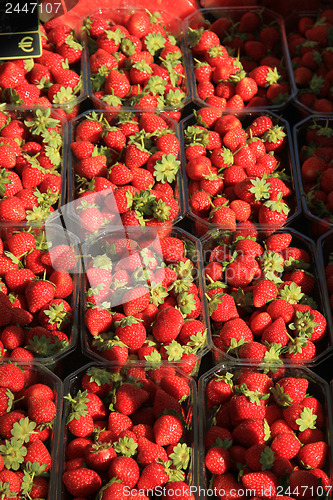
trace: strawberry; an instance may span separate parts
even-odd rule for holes
[[[174,444],[179,441],[183,434],[183,425],[181,421],[178,417],[171,415],[165,415],[158,418],[155,423],[153,428],[155,441],[158,444],[164,446],[170,444]]]
[[[10,364],[0,366],[0,387],[7,387],[11,391],[15,393],[21,391],[24,385],[24,374],[22,370],[18,366]]]
[[[262,472],[256,472],[245,474],[242,478],[242,483],[245,488],[252,489],[255,493],[256,496],[262,495],[263,496],[269,496],[277,491],[278,481],[276,476],[272,472],[268,471],[264,471]],[[265,490],[268,492],[265,495]]]
[[[130,384],[123,384],[117,391],[116,395],[117,399],[115,406],[116,410],[123,414],[129,415],[133,413],[147,400],[148,396],[147,392],[134,386]]]
[[[295,457],[299,453],[301,446],[299,441],[296,436],[289,432],[281,433],[276,435],[271,445],[271,448],[274,453],[284,458],[291,459]]]
[[[29,462],[34,463],[36,462],[44,466],[45,471],[49,471],[51,464],[51,456],[48,450],[42,441],[38,440],[28,444],[27,449],[27,453],[24,458],[25,463]]]
[[[176,309],[172,307],[168,307],[158,313],[155,324],[153,328],[153,334],[156,339],[157,340],[164,343],[170,342],[176,338],[180,332],[183,324],[183,318],[181,313]],[[172,327],[170,330],[170,322],[171,321]]]
[[[54,298],[54,286],[52,283],[42,280],[31,282],[26,288],[25,293],[27,299],[30,312],[34,313],[40,310],[49,302]]]
[[[131,290],[123,296],[123,306],[124,312],[126,316],[131,316],[136,313],[144,310],[148,305],[150,301],[150,297],[149,293],[146,288],[142,287],[138,287],[138,288]]]
[[[70,471],[66,471],[63,475],[63,480],[66,487],[70,494],[74,496],[90,495],[98,492],[102,484],[101,479],[97,472],[93,470],[86,468],[81,468],[74,470]]]

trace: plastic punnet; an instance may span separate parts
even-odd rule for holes
[[[260,100],[257,102],[246,99],[244,107],[250,111],[263,109],[279,112],[294,98],[294,89],[292,85],[292,69],[288,51],[284,22],[282,16],[264,7],[231,7],[226,6],[220,7],[208,6],[208,8],[200,9],[186,18],[184,22],[185,26],[185,40],[188,51],[189,69],[191,76],[193,100],[201,106],[218,107],[213,104],[207,104],[206,99],[199,95],[194,69],[196,65],[195,58],[201,62],[201,55],[194,57],[191,48],[191,30],[196,29],[207,22],[205,29],[209,29],[210,24],[217,22],[214,30],[219,37],[221,45],[225,47],[232,56],[239,59],[245,56],[243,62],[249,64],[248,70],[244,67],[247,76],[254,67],[261,65],[261,61],[267,56],[272,56],[281,62],[266,65],[275,69],[278,65],[280,78],[274,77],[273,82],[287,84],[276,97],[272,91],[271,100],[267,99],[267,103]],[[258,41],[267,44],[266,34],[261,39],[259,35],[261,26],[273,28],[279,38],[259,60],[251,56],[248,61],[244,46],[246,40],[246,33],[238,31],[239,24],[243,15],[251,11],[259,16],[261,24],[255,32],[250,32],[249,40]],[[228,103],[229,97],[226,97],[226,102],[223,112],[239,111],[240,105],[235,106],[232,100]],[[223,17],[231,25],[228,30],[225,23],[219,26],[219,22]],[[262,93],[256,92],[254,99]],[[239,73],[240,78],[246,76]],[[212,65],[215,70],[215,60]],[[267,83],[266,88],[271,87]]]
[[[288,216],[283,225],[289,225],[300,215],[301,211],[299,189],[294,167],[294,153],[292,143],[291,134],[288,122],[273,113],[272,112],[242,112],[235,114],[231,113],[225,115],[223,112],[222,119],[226,116],[235,117],[240,120],[243,129],[245,129],[260,116],[268,116],[272,121],[274,126],[281,127],[286,135],[286,143],[282,151],[277,151],[278,163],[273,175],[279,177],[289,186],[291,191],[289,195],[284,198],[289,208]],[[189,178],[186,169],[187,164],[189,160],[186,159],[187,133],[193,127],[202,126],[194,114],[180,121],[182,142],[184,190],[186,213],[194,222],[194,234],[197,236],[203,236],[208,231],[217,229],[219,227],[223,229],[231,229],[227,223],[219,225],[210,222],[208,215],[205,219],[195,213],[191,205],[191,184],[195,185],[195,181]],[[237,222],[237,227],[254,222],[256,226],[266,229],[262,224],[258,224],[258,216],[257,211],[252,210],[250,218],[245,223]],[[211,196],[212,201],[220,196],[224,196],[224,191],[227,186],[224,185],[217,195]],[[209,131],[215,131],[215,124],[209,128],[205,126],[203,127]],[[210,159],[211,153],[207,145],[206,152],[206,156]],[[224,144],[222,140],[222,152],[217,146],[215,151],[223,153]],[[267,231],[271,231],[278,228],[277,226],[267,227]],[[223,179],[224,171],[222,169],[217,174]],[[204,144],[199,137],[196,144]],[[227,170],[228,166],[233,166],[233,158],[231,162],[224,170]],[[230,150],[226,147],[226,153],[231,154]],[[199,113],[205,109],[201,108],[197,113]],[[256,180],[253,175],[249,178]],[[217,117],[214,123],[218,123]],[[265,179],[261,177],[261,182]],[[236,153],[240,148],[233,152]]]
[[[331,477],[332,469],[332,447],[331,443],[332,423],[332,400],[328,383],[320,377],[305,367],[284,367],[274,372],[264,367],[249,363],[243,366],[238,366],[227,362],[219,367],[215,367],[202,376],[199,380],[198,398],[199,406],[199,483],[202,487],[203,493],[201,498],[208,498],[221,499],[224,495],[216,496],[212,492],[214,487],[220,485],[217,474],[211,484],[212,477],[205,465],[206,450],[205,445],[209,446],[207,432],[213,426],[226,427],[224,414],[227,414],[227,398],[225,405],[222,403],[220,411],[218,406],[212,406],[213,402],[208,405],[207,388],[215,377],[225,377],[225,381],[240,389],[239,394],[241,393],[241,386],[246,392],[246,380],[250,381],[252,373],[253,389],[252,395],[260,398],[259,392],[255,389],[256,385],[255,378],[258,373],[258,384],[262,380],[267,381],[267,387],[273,383],[276,389],[278,383],[284,384],[283,379],[290,378],[302,379],[303,388],[308,381],[307,396],[317,398],[322,407],[323,417],[320,425],[323,435],[323,440],[327,446],[327,458],[324,468],[325,475]],[[271,446],[273,439],[269,437],[270,427],[268,420],[272,421],[273,412],[270,418],[267,411],[267,419],[262,422],[265,427],[265,437],[263,441],[263,445],[267,454],[263,461],[270,455],[274,463],[266,461],[259,472],[272,474],[271,470],[274,465],[276,454],[272,454],[267,448]],[[223,429],[221,435],[230,434],[233,438],[230,444],[225,440],[226,446],[235,444],[235,457],[240,457],[237,448],[241,451],[236,438],[240,431],[233,432],[236,426],[230,423],[228,429]],[[289,475],[285,475],[286,481],[278,485],[279,495],[288,495],[293,493],[293,483],[289,485]],[[226,474],[232,474],[239,485],[240,489],[246,490],[246,486],[242,481],[242,475],[238,475],[239,471],[238,467],[232,467]],[[318,480],[318,494],[330,497],[330,486]],[[251,433],[243,431],[242,439],[255,440],[255,432]],[[282,415],[288,406],[281,406],[275,410],[280,410],[282,420]],[[251,470],[246,470],[248,466],[239,464],[246,475]],[[264,487],[268,489],[270,477],[268,477]],[[249,495],[253,495],[253,489],[247,489]],[[298,487],[306,490],[306,485],[302,484]],[[267,400],[258,403],[267,406]],[[271,394],[270,390],[264,390],[264,394]],[[237,415],[233,414],[229,417],[236,419]],[[219,435],[218,427],[215,435]],[[299,434],[294,429],[293,434]],[[257,427],[260,428],[260,420]],[[238,488],[235,482],[234,488]],[[244,386],[241,385],[244,379]],[[231,393],[236,394],[236,390]],[[221,393],[221,403],[223,394]],[[301,470],[306,470],[300,466]]]
[[[92,204],[98,208],[104,216],[100,229],[122,230],[124,226],[129,225],[124,218],[124,210],[119,210],[114,194],[117,189],[124,190],[122,184],[109,183],[110,187],[100,188],[94,187],[97,177],[89,178],[79,177],[78,170],[81,163],[75,156],[73,151],[69,150],[69,167],[67,191],[69,203],[62,212],[67,228],[83,237],[96,229],[89,224],[82,224],[82,202]],[[143,192],[144,196],[148,195],[153,203],[151,209],[142,211],[136,208],[136,202],[131,193],[128,207],[138,215],[136,225],[154,225],[162,227],[174,224],[181,220],[184,215],[183,174],[181,163],[181,154],[179,145],[179,152],[174,154],[161,151],[159,162],[163,170],[163,162],[175,165],[174,173],[169,179],[173,195],[172,205],[168,204],[168,197],[164,197],[159,201],[156,196],[162,197],[158,193],[150,192],[158,182],[159,189],[163,189],[163,184],[168,184],[168,171],[163,178],[158,176],[157,170],[153,168],[155,175],[151,174],[154,184]],[[82,122],[95,119],[107,134],[108,130],[113,130],[128,126],[132,118],[140,124],[140,130],[144,130],[141,125],[140,118],[148,115],[137,111],[121,112],[91,111],[82,114],[70,124],[70,143],[78,141],[79,137],[77,131]],[[101,134],[100,138],[92,142],[96,151],[93,156],[104,153],[107,157],[106,168],[110,174],[115,164],[125,164],[129,178],[128,183],[129,189],[133,189],[135,193],[140,193],[141,188],[131,188],[133,175],[128,171],[132,168],[121,151],[115,151],[107,146]],[[170,131],[180,144],[180,136],[178,126],[172,119],[163,117],[162,113],[153,113],[157,120],[161,120],[166,132]],[[140,139],[140,133],[128,137],[124,146],[129,147],[133,138],[137,140],[149,149],[157,142],[158,134],[153,133],[144,138]],[[165,216],[157,210],[159,205],[164,206],[166,201],[168,208]],[[147,160],[141,166],[141,172],[147,170]],[[87,197],[82,197],[87,189]],[[103,181],[103,176],[98,180]]]
[[[82,337],[83,350],[85,354],[98,360],[113,363],[120,360],[142,364],[155,362],[156,366],[172,365],[180,368],[187,373],[196,376],[200,366],[201,358],[208,352],[209,344],[206,338],[207,318],[206,308],[202,293],[203,287],[201,260],[201,247],[198,240],[182,229],[157,230],[150,228],[129,229],[112,233],[105,231],[86,244],[83,250],[84,255],[85,279],[82,284],[81,305]],[[166,327],[170,316],[170,333],[166,337],[160,328],[154,327],[157,321],[160,325],[165,321]],[[106,321],[103,326],[95,328],[93,317],[99,313]],[[101,273],[100,286],[96,282],[95,274]],[[172,323],[178,326],[173,330]],[[136,339],[134,345],[132,334]]]
[[[110,413],[108,409],[111,401],[110,412],[117,411],[116,401],[113,396],[122,384],[136,384],[146,388],[150,397],[142,411],[149,411],[152,405],[154,396],[150,384],[158,391],[161,386],[165,388],[164,379],[168,376],[175,377],[175,382],[179,376],[182,385],[188,385],[188,395],[179,403],[182,408],[184,423],[187,429],[184,433],[182,447],[190,453],[189,465],[185,469],[185,476],[184,480],[187,484],[192,486],[192,497],[187,494],[188,498],[198,500],[197,463],[198,450],[197,445],[197,404],[196,385],[193,379],[177,369],[168,370],[167,368],[158,370],[152,365],[142,366],[134,363],[120,367],[118,373],[114,373],[108,364],[102,363],[89,363],[66,378],[64,385],[64,395],[69,395],[73,398],[79,391],[84,389],[82,382],[94,381],[103,376],[102,384],[109,383],[112,387],[110,394],[106,396],[100,395],[107,409],[106,419]],[[61,434],[65,451],[73,437],[67,428],[68,418],[71,406],[69,401],[65,401],[62,423],[62,429]],[[68,499],[72,498],[62,481],[63,474],[65,470],[65,460],[70,458],[65,452],[59,467],[58,490],[59,498]],[[98,443],[98,434],[86,438]],[[134,448],[132,457],[136,461],[137,452]],[[121,450],[117,450],[118,456],[122,456]],[[134,419],[135,415],[129,414],[128,417]],[[140,473],[143,467],[139,463]],[[106,429],[112,430],[112,426]],[[182,458],[182,466],[185,462]],[[114,440],[118,442],[118,437]],[[102,472],[102,476],[107,474]]]
[[[215,363],[236,361],[241,364],[245,362],[282,363],[293,365],[315,366],[331,354],[333,340],[331,323],[325,287],[324,271],[314,242],[294,229],[278,230],[269,237],[281,242],[285,239],[278,235],[286,235],[290,240],[289,245],[280,251],[273,250],[274,240],[269,239],[267,244],[267,235],[259,230],[256,236],[245,238],[239,233],[232,233],[220,230],[202,238],[204,273],[207,277],[205,295],[210,316],[214,314],[214,319],[210,319],[210,328],[209,332]],[[252,269],[252,256],[246,248],[246,240],[251,246],[253,238],[262,246],[257,248],[257,256],[253,258],[259,266],[256,275],[237,274],[237,266],[231,263],[244,258],[244,265]],[[270,283],[269,292],[262,291],[265,301],[261,307],[260,296],[253,305],[253,292],[255,285],[263,280],[273,282],[275,286]],[[297,309],[315,323],[306,332],[300,322],[302,318],[297,318]],[[252,341],[263,345],[250,351],[257,353],[257,358],[250,357],[243,346]],[[276,318],[277,313],[271,305],[276,299],[283,299],[279,306],[287,306],[280,318]],[[314,339],[311,357],[307,357],[301,354],[312,334]],[[311,287],[307,289],[299,280],[300,275],[306,280],[306,273],[311,273]],[[240,321],[233,338],[228,329],[234,326],[234,321]],[[227,310],[227,304],[219,306],[223,299],[224,293],[231,304]],[[212,300],[217,292],[222,300],[218,301],[217,308]],[[221,271],[206,266],[214,261]],[[299,256],[301,260],[297,260],[294,248],[301,250]],[[282,337],[276,337],[282,329],[282,325],[285,333]],[[275,334],[267,329],[274,324]],[[316,328],[326,332],[318,336]],[[256,316],[262,312],[263,316],[255,322]],[[244,333],[237,335],[240,328],[244,328]],[[318,321],[325,323],[325,318],[326,324],[324,329]],[[276,287],[276,296],[270,291]],[[289,349],[293,349],[294,353],[291,357]],[[230,337],[228,344],[222,342]],[[315,319],[315,310],[320,313]],[[224,309],[224,316],[219,319]],[[215,313],[217,309],[222,312]],[[281,339],[279,343],[275,338]]]
[[[310,158],[317,158],[324,169],[329,168],[329,145],[333,140],[333,120],[324,115],[314,115],[308,117],[296,124],[293,128],[293,136],[295,152],[295,163],[303,211],[310,222],[310,234],[316,238],[333,228],[333,213],[318,197],[317,191],[321,191],[325,196],[327,185],[320,183],[321,172],[317,171],[314,165],[314,170],[313,179],[306,183],[306,179],[303,172],[303,164]],[[314,142],[313,135],[317,136]],[[319,133],[315,134],[317,128]],[[314,192],[311,197],[312,190]]]

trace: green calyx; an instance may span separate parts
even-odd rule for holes
[[[129,57],[136,53],[136,47],[134,43],[128,38],[123,38],[120,45],[120,49],[122,53]]]
[[[87,404],[89,400],[87,397],[88,392],[79,390],[74,398],[69,394],[63,398],[70,402],[71,410],[70,412],[67,420],[67,424],[75,419],[78,420],[83,416],[86,416],[88,413],[87,408]]]
[[[296,304],[300,302],[300,301],[304,295],[301,290],[301,287],[299,286],[294,282],[290,285],[285,285],[279,292],[280,297],[285,300],[292,304]]]
[[[168,476],[169,478],[169,482],[178,481],[182,481],[186,478],[184,472],[179,469],[174,469],[173,466],[173,461],[170,460],[166,462],[164,462],[160,459],[158,459],[158,463],[162,465],[163,465],[165,472]]]
[[[113,447],[117,453],[118,453],[124,456],[130,457],[136,454],[137,453],[138,443],[134,441],[134,439],[127,436],[123,437],[125,438],[120,438],[117,442],[113,443]]]
[[[284,260],[282,256],[278,253],[273,251],[265,251],[263,255],[261,257],[261,262],[262,268],[266,276],[268,272],[275,273],[282,273],[284,270]]]
[[[47,477],[48,473],[44,472],[47,466],[46,464],[41,464],[38,462],[32,462],[28,461],[25,465],[25,468],[23,472],[23,476],[21,486],[23,498],[31,499],[30,493],[34,485],[34,477]]]
[[[105,270],[112,270],[112,261],[109,256],[105,253],[103,254],[102,254],[92,258],[92,267],[95,268],[99,268]]]
[[[270,190],[269,192],[270,184],[265,177],[259,178],[258,177],[254,179],[250,179],[252,186],[249,190],[255,197],[255,202],[258,202],[262,200],[269,200],[270,196]]]
[[[149,33],[145,38],[145,44],[148,50],[154,57],[157,52],[163,48],[164,48],[166,41],[162,34],[160,33]]]
[[[148,216],[153,214],[154,207],[156,204],[156,200],[155,196],[150,193],[150,190],[144,190],[146,191],[141,190],[140,193],[135,193],[134,198],[131,194],[133,202],[133,208],[140,213],[144,215],[148,215]]]
[[[314,320],[314,315],[309,311],[302,312],[300,311],[296,311],[296,316],[293,323],[289,325],[290,329],[295,331],[295,334],[298,335],[307,336],[307,338],[311,338],[311,336],[315,329],[319,325]]]
[[[324,85],[325,81],[323,77],[320,75],[318,75],[314,74],[311,79],[309,83],[309,90],[310,92],[316,94],[314,95],[319,95],[321,90]]]
[[[180,89],[171,89],[166,93],[165,98],[165,105],[168,106],[175,107],[179,106],[184,99],[185,97],[185,93]]]
[[[167,182],[171,184],[176,178],[176,176],[180,168],[180,163],[173,154],[163,154],[162,158],[156,162],[154,168],[154,172],[153,174],[157,182],[165,183]]]
[[[205,30],[203,27],[198,28],[200,29],[195,29],[189,28],[188,32],[189,42],[190,48],[191,48],[197,45],[201,38],[202,34]]]
[[[75,99],[75,96],[71,87],[66,87],[62,86],[58,92],[53,96],[53,103],[56,104],[65,104]]]
[[[309,338],[307,335],[300,335],[290,340],[290,341],[287,346],[287,352],[290,354],[302,354],[303,351],[307,346]]]
[[[67,311],[65,311],[64,307],[64,303],[59,303],[61,304],[53,304],[49,306],[47,310],[44,310],[44,314],[48,317],[48,323],[52,325],[56,323],[57,327],[59,330],[62,326],[71,315],[71,313]]]
[[[192,280],[188,278],[182,278],[184,279],[179,279],[175,280],[169,288],[168,291],[173,290],[177,294],[188,291],[190,289],[192,282]]]
[[[160,353],[155,349],[149,355],[145,355],[144,358],[149,364],[153,364],[158,367],[162,361],[162,358]]]
[[[113,332],[112,334],[108,333],[103,333],[93,338],[92,343],[93,347],[97,349],[99,351],[103,351],[110,350],[117,347],[126,348],[126,345],[117,338],[118,337],[113,338]]]
[[[27,349],[33,352],[36,357],[43,358],[50,356],[61,350],[66,346],[67,342],[57,340],[53,343],[50,338],[49,338],[44,335],[40,336],[35,335],[32,339],[30,339],[28,344]]]
[[[190,294],[185,292],[181,293],[177,296],[177,304],[182,314],[188,315],[189,314],[196,309],[196,303],[195,299],[194,294]]]
[[[162,201],[160,198],[155,204],[153,208],[153,215],[156,220],[163,222],[169,220],[171,212],[171,208],[167,203]]]
[[[146,91],[154,95],[159,95],[164,96],[165,90],[166,84],[167,86],[167,81],[162,78],[161,76],[155,75],[150,77],[148,82],[145,88]]]
[[[110,106],[116,108],[122,104],[121,98],[118,97],[114,95],[109,94],[102,96],[101,100]]]
[[[169,457],[172,461],[173,466],[177,469],[182,469],[186,470],[188,467],[191,457],[192,452],[192,448],[190,447],[185,443],[178,443],[177,445],[173,447],[173,450]]]
[[[214,58],[215,57],[223,56],[223,50],[221,45],[217,45],[219,46],[214,46],[209,49],[208,48],[208,53],[210,57]]]
[[[119,326],[122,328],[138,324],[142,322],[143,321],[139,319],[134,317],[135,316],[128,316],[124,318],[123,318],[118,322],[117,322],[114,324],[118,327]]]
[[[282,214],[288,215],[288,214],[290,210],[287,204],[282,201],[282,193],[279,193],[276,200],[268,200],[264,202],[264,205],[272,211],[274,211],[280,214],[284,213]]]
[[[270,143],[276,143],[282,140],[286,137],[286,133],[284,131],[282,126],[274,125],[274,126],[264,133],[263,138],[262,138],[264,142],[268,141]]]
[[[303,432],[307,429],[315,429],[316,425],[317,415],[314,414],[312,408],[304,407],[304,408],[300,415],[300,418],[296,420],[296,424],[299,425],[299,431]]]
[[[110,384],[112,381],[112,377],[111,373],[104,369],[96,367],[92,367],[86,373],[89,378],[89,382],[94,382],[99,387],[103,385]]]
[[[226,352],[228,353],[230,352],[236,355],[240,347],[246,343],[247,343],[243,338],[238,340],[234,338],[233,337],[230,341],[230,346],[227,348]]]
[[[108,40],[112,40],[114,41],[116,45],[120,44],[123,36],[122,31],[118,28],[115,30],[108,30],[105,32]]]
[[[289,394],[282,389],[284,388],[277,383],[276,382],[275,387],[274,387],[270,389],[273,395],[275,400],[279,406],[285,407],[290,406],[293,402],[293,401]]]
[[[266,82],[265,87],[268,87],[274,84],[276,84],[281,77],[278,72],[277,68],[275,66],[274,69],[269,69],[266,76]]]
[[[11,433],[14,439],[23,443],[27,443],[29,441],[31,434],[35,434],[36,424],[35,422],[30,421],[28,417],[24,417],[19,420],[19,421],[14,423],[12,428]]]
[[[12,470],[17,471],[20,467],[23,462],[25,457],[27,453],[27,448],[23,445],[23,441],[12,438],[10,441],[6,439],[4,444],[0,445],[0,452],[4,462],[5,467]]]
[[[65,42],[68,46],[74,50],[78,51],[82,51],[83,50],[83,46],[78,42],[74,39],[73,34],[69,34],[65,40]]]
[[[181,359],[184,353],[184,350],[182,346],[175,340],[174,339],[171,343],[165,346],[165,350],[168,356],[168,361],[177,361]]]
[[[244,395],[251,403],[255,403],[258,407],[259,406],[261,405],[261,401],[269,398],[269,394],[265,394],[263,395],[256,391],[249,390],[246,384],[242,384],[238,387],[237,385],[235,388],[235,393]]]
[[[50,129],[58,127],[60,124],[60,120],[51,117],[51,108],[45,109],[38,109],[33,112],[33,120],[25,120],[25,125],[29,128],[32,135],[39,135],[45,133]],[[57,137],[61,135],[54,131],[57,135]]]
[[[61,153],[60,152],[58,147],[54,147],[49,145],[46,145],[45,148],[45,154],[49,159],[54,167],[58,167],[61,165],[62,161]]]
[[[62,147],[63,143],[63,139],[60,133],[55,130],[49,129],[51,130],[47,129],[43,131],[42,130],[41,134],[43,138],[43,142],[48,144],[49,146],[54,148],[58,148]],[[58,121],[56,120],[55,120],[53,121]]]
[[[165,298],[169,295],[165,287],[160,283],[158,283],[152,282],[151,285],[150,289],[150,293],[151,299],[150,298],[151,303],[157,306],[163,303],[164,303]]]
[[[0,194],[1,196],[5,196],[7,188],[7,186],[11,184],[12,182],[10,178],[10,172],[9,172],[4,168],[0,170]]]
[[[269,448],[271,447],[265,447],[264,451],[261,454],[260,459],[261,469],[262,471],[266,470],[270,470],[273,466],[274,464],[275,456],[274,452]]]
[[[207,340],[207,332],[206,328],[204,332],[198,332],[197,334],[190,336],[190,340],[187,345],[187,346],[191,347],[191,352],[194,353],[206,346]]]
[[[139,61],[133,64],[132,67],[142,72],[149,73],[150,75],[153,71],[150,65],[146,62],[142,60],[143,61]]]
[[[282,353],[282,344],[278,343],[267,344],[268,351],[265,352],[263,361],[260,365],[264,370],[266,374],[269,370],[274,374],[283,363],[280,357]]]
[[[195,126],[190,126],[186,129],[184,134],[185,146],[201,145],[204,147],[208,146],[209,142],[209,131],[200,127],[193,125]]]
[[[220,152],[219,151],[219,156],[223,160],[224,166],[221,168],[223,169],[227,167],[232,166],[234,163],[234,155],[231,150],[223,146]]]
[[[193,281],[193,272],[194,268],[192,263],[190,259],[185,260],[187,261],[181,261],[173,268],[176,273],[178,278],[180,279]]]
[[[0,498],[1,500],[13,499],[17,499],[17,492],[14,492],[10,490],[11,484],[8,482],[4,482],[0,481]]]

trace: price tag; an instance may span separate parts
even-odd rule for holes
[[[0,60],[9,59],[23,59],[37,57],[41,56],[42,50],[39,26],[39,4],[38,0],[34,2],[29,2],[22,0],[0,0]]]

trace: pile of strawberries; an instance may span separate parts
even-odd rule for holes
[[[333,121],[329,121],[310,119],[298,128],[298,142],[300,170],[302,186],[306,208],[314,215],[324,221],[326,228],[333,225]],[[318,225],[313,224],[312,233],[317,234],[319,229]]]
[[[219,235],[216,239],[206,239],[204,246],[205,259],[207,263],[204,270],[207,284],[207,295],[212,331],[212,339],[217,350],[217,357],[222,360],[225,354],[243,359],[262,361],[268,363],[281,363],[282,360],[296,364],[308,363],[325,349],[327,322],[314,299],[320,297],[316,283],[315,265],[305,242],[291,233],[277,232],[266,239],[249,237],[249,238]]]
[[[52,248],[47,241],[44,230],[18,229],[13,228],[1,231],[0,246],[0,347],[1,359],[17,360],[30,362],[35,358],[43,359],[52,357],[69,346],[73,320],[73,304],[74,288],[73,275],[69,272],[76,268],[77,257],[70,245],[53,243]]]
[[[91,79],[92,96],[98,99],[97,104],[103,108],[120,108],[120,106],[129,106],[135,109],[148,110],[165,109],[169,115],[176,119],[180,119],[180,111],[187,97],[187,88],[186,73],[180,31],[173,36],[165,26],[171,20],[163,19],[165,15],[158,12],[151,13],[147,10],[137,10],[133,13],[114,13],[114,17],[108,20],[108,14],[96,15],[87,18],[84,24],[85,29],[89,36],[90,55],[89,60]]]
[[[327,442],[326,422],[327,410],[323,404],[326,395],[322,388],[307,379],[302,372],[295,374],[291,370],[285,375],[272,377],[253,368],[245,368],[238,371],[232,369],[215,372],[209,379],[204,388],[207,422],[204,434],[205,463],[204,467],[207,474],[207,482],[211,478],[211,486],[217,493],[217,499],[233,499],[240,500],[247,497],[244,491],[250,491],[253,498],[307,499],[330,496],[331,482],[329,476],[329,448]]]
[[[75,381],[76,389],[71,383],[71,393],[64,397],[67,401],[67,441],[65,447],[65,471],[62,477],[65,490],[71,495],[67,498],[97,498],[105,500],[142,498],[148,500],[148,494],[155,491],[163,492],[163,500],[174,500],[178,497],[173,492],[179,487],[184,493],[184,499],[195,500],[190,490],[192,468],[192,453],[193,433],[192,424],[193,412],[192,401],[193,387],[185,377],[170,367],[156,370],[148,370],[137,368],[128,368],[116,377],[105,368],[92,366],[87,370],[83,370],[80,375],[81,382]]]
[[[143,113],[93,113],[86,115],[75,125],[74,140],[70,145],[75,160],[74,165],[76,193],[75,212],[80,218],[81,225],[88,231],[93,232],[106,225],[121,226],[147,226],[151,227],[170,226],[180,214],[181,208],[179,204],[180,189],[181,162],[177,159],[179,154],[179,141],[175,131],[175,123],[165,119],[159,114]]]
[[[289,75],[284,65],[283,41],[281,28],[276,18],[271,16],[264,10],[250,10],[236,11],[228,17],[229,11],[213,9],[220,17],[210,24],[207,20],[196,22],[196,13],[190,22],[187,34],[192,55],[196,88],[196,97],[213,107],[239,110],[244,108],[271,107],[280,107],[290,99]],[[209,9],[206,14],[209,18]]]
[[[86,270],[85,305],[84,322],[88,331],[90,350],[105,359],[123,364],[129,359],[159,364],[164,360],[179,365],[187,374],[196,374],[199,368],[200,359],[206,345],[206,332],[199,274],[198,252],[193,242],[182,232],[173,233],[169,236],[159,235],[157,231],[143,232],[133,231],[126,234],[112,233],[100,239],[92,246],[86,250],[91,254],[91,259],[87,257]]]
[[[0,61],[0,80],[1,102],[18,106],[48,108],[52,106],[58,109],[58,111],[65,119],[70,120],[78,114],[79,106],[77,100],[82,91],[81,65],[83,48],[76,38],[70,27],[65,24],[54,26],[55,21],[50,21],[40,26],[42,49],[41,57]]]
[[[32,112],[21,113],[5,111],[0,111],[0,222],[15,222],[26,221],[34,223],[44,221],[58,207],[62,189],[63,149],[63,143],[64,125],[57,114],[48,109],[38,109]]]
[[[50,474],[53,467],[53,459],[54,437],[53,430],[56,426],[57,412],[57,397],[61,397],[57,390],[55,380],[50,380],[50,375],[46,375],[41,368],[27,368],[24,364],[22,367],[11,363],[1,363],[0,368],[0,434],[1,438],[0,453],[0,494],[3,499],[42,499],[50,498],[52,485],[50,479]]]
[[[318,113],[333,113],[333,64],[332,41],[333,17],[333,9],[326,9],[319,14],[315,12],[311,15],[304,14],[299,16],[295,22],[297,31],[292,33],[288,37],[288,44],[294,70],[293,72],[295,82],[298,92],[298,100],[304,106]]]
[[[222,111],[202,107],[196,114],[196,119],[190,118],[184,121],[184,136],[188,200],[190,214],[202,220],[196,226],[197,233],[204,234],[212,223],[234,232],[238,223],[250,229],[258,222],[268,230],[274,230],[283,226],[295,209],[295,196],[290,175],[291,171],[288,139],[285,122],[278,122],[273,115],[258,115],[255,119],[244,116],[239,118],[230,114],[222,115]]]

